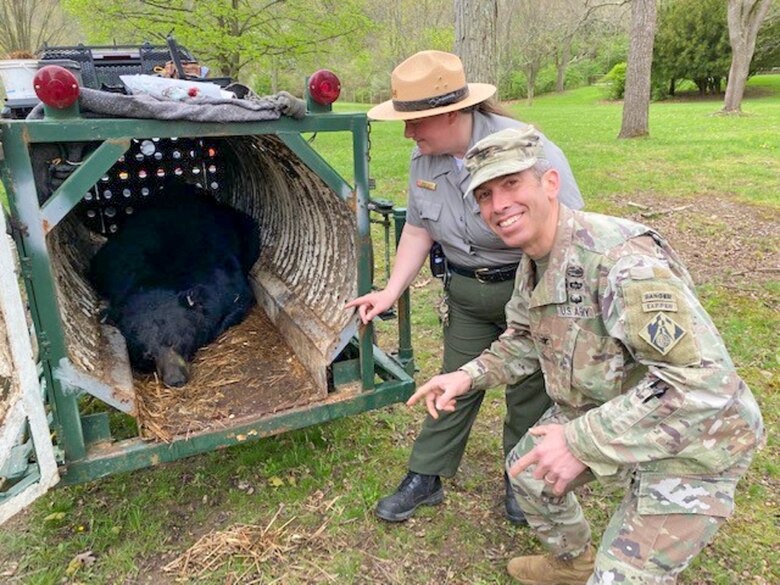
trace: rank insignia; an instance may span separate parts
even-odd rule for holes
[[[419,178],[416,182],[417,187],[432,191],[435,191],[437,187],[436,183],[431,181],[427,181]]]
[[[661,354],[665,356],[668,353],[674,348],[687,332],[667,314],[659,311],[656,315],[651,318],[639,332],[639,336]]]

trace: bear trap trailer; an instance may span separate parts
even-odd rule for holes
[[[414,389],[408,290],[398,303],[398,351],[392,357],[377,347],[372,325],[361,326],[357,315],[342,309],[347,300],[372,289],[373,263],[370,223],[383,224],[386,242],[394,218],[396,242],[403,225],[405,212],[369,198],[369,125],[364,113],[332,113],[329,106],[308,101],[308,113],[301,119],[229,123],[81,117],[77,103],[58,109],[44,102],[44,119],[0,120],[0,170],[8,199],[9,217],[0,219],[0,229],[9,229],[16,246],[3,234],[0,249],[0,505],[0,523],[60,482],[75,483],[173,460],[374,409],[406,399]],[[250,275],[257,302],[289,349],[285,364],[297,359],[311,382],[307,396],[274,403],[270,410],[253,410],[251,398],[264,392],[263,378],[254,372],[256,385],[232,389],[242,405],[234,407],[221,403],[220,415],[195,429],[176,425],[166,441],[139,431],[133,436],[117,436],[114,419],[139,416],[138,380],[131,375],[122,337],[101,321],[99,300],[85,275],[90,257],[120,224],[120,215],[143,203],[145,179],[168,174],[196,175],[220,199],[256,218],[263,238],[261,256]],[[351,136],[353,185],[334,170],[302,134],[343,132]],[[90,145],[62,183],[45,186],[38,159],[53,148],[66,156],[74,145]],[[263,353],[262,344],[248,347],[248,369]],[[281,385],[292,393],[298,383],[293,379]]]

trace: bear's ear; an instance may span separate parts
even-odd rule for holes
[[[206,291],[204,286],[200,285],[197,285],[187,290],[180,292],[178,295],[178,302],[184,307],[190,309],[198,309],[203,307],[206,299]]]

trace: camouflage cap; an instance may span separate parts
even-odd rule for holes
[[[484,183],[498,177],[523,171],[531,167],[540,159],[545,159],[539,132],[531,125],[522,130],[514,129],[505,129],[490,135],[476,143],[466,154],[464,161],[465,166],[471,175],[471,181],[465,195]]]

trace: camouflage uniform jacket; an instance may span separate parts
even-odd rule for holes
[[[542,366],[547,390],[569,422],[564,426],[566,441],[573,454],[603,480],[637,466],[643,473],[659,472],[660,476],[723,476],[727,483],[735,464],[749,458],[763,432],[762,417],[751,392],[737,374],[720,335],[697,298],[689,274],[672,248],[651,228],[623,219],[575,211],[560,206],[557,233],[544,276],[534,288],[535,264],[524,256],[516,278],[515,291],[506,308],[508,329],[485,353],[462,368],[473,378],[472,388],[483,389],[506,383],[513,383]]]

